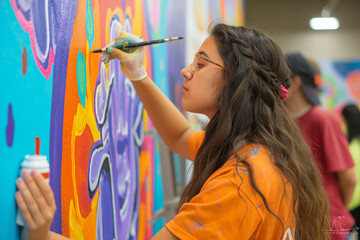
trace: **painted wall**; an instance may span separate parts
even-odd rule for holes
[[[323,108],[334,114],[334,115],[343,125],[344,121],[341,114],[342,109],[345,105],[349,103],[353,103],[360,107],[360,59],[344,60],[345,61],[324,60],[318,61],[318,65],[321,70],[322,74],[322,78],[321,91],[320,97]]]
[[[203,37],[205,28],[212,20],[221,18],[227,23],[242,24],[242,4],[235,0],[201,1],[122,0],[114,1],[82,0],[56,0],[50,1],[0,0],[0,28],[2,35],[0,39],[2,63],[0,67],[2,73],[0,111],[0,160],[2,164],[0,178],[3,183],[1,202],[0,239],[19,239],[19,230],[15,223],[16,206],[14,196],[16,190],[15,181],[18,176],[20,164],[26,154],[35,154],[35,137],[39,136],[41,140],[41,154],[46,155],[50,162],[50,183],[55,194],[57,209],[51,229],[74,239],[148,239],[165,224],[161,218],[152,224],[150,220],[157,211],[163,208],[163,197],[158,139],[145,134],[154,128],[130,82],[122,73],[117,60],[113,60],[107,65],[101,63],[101,54],[92,54],[91,50],[101,48],[111,41],[122,29],[148,39],[156,39],[174,36],[195,36],[196,30],[186,31],[195,22],[188,22],[184,18],[203,19],[195,23]],[[186,40],[146,48],[146,69],[155,82],[180,109],[180,90],[183,79],[179,73],[187,61],[186,55],[193,56],[195,51]],[[185,13],[193,8],[191,17]]]

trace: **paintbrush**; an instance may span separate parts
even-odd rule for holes
[[[142,46],[155,44],[169,42],[171,41],[183,39],[185,37],[179,36],[181,37],[174,37],[162,39],[156,40],[147,41],[136,43],[134,43],[126,45],[121,45],[114,47],[121,50],[123,49],[130,48],[142,47],[140,46]],[[102,48],[104,49],[99,49],[91,51],[94,53],[106,52],[107,50],[107,48]]]

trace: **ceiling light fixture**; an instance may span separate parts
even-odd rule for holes
[[[321,12],[321,17],[317,17],[310,19],[309,23],[311,28],[314,30],[334,30],[338,29],[340,25],[338,19],[334,17],[330,17],[331,11],[334,9],[336,5],[339,0],[329,0],[325,6],[323,8]]]
[[[337,18],[333,17],[316,17],[318,18],[314,18],[310,19],[309,23],[311,28],[314,30],[335,30],[339,28],[339,22]]]

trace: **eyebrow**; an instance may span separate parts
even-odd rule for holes
[[[203,55],[207,57],[207,58],[211,58],[207,55],[207,53],[203,51],[198,52],[199,55]]]

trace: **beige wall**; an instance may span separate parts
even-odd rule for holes
[[[245,0],[245,24],[263,30],[272,36],[280,45],[285,52],[300,50],[303,54],[318,60],[326,59],[331,60],[339,60],[360,59],[360,0],[339,0],[333,9],[332,7],[331,16],[338,18],[341,27],[337,30],[323,31],[314,31],[309,28],[309,20],[313,17],[319,17],[323,8],[329,0],[313,1],[315,0],[265,0]]]
[[[333,31],[315,31],[311,30],[299,31],[290,31],[286,32],[272,31],[268,33],[277,41],[285,53],[293,51],[301,51],[305,55],[318,60],[325,59],[341,60],[356,59],[360,59],[360,30],[356,31],[344,30],[340,30]]]

